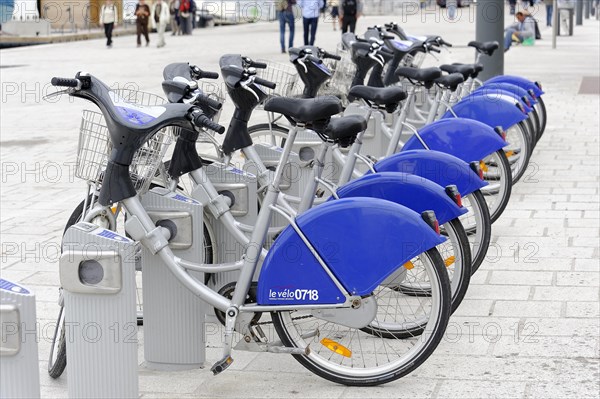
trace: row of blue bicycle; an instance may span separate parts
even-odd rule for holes
[[[53,78],[53,85],[66,87],[64,93],[96,103],[102,113],[84,113],[77,164],[78,176],[87,181],[84,201],[74,210],[66,229],[79,222],[93,223],[114,231],[122,230],[160,259],[183,285],[214,308],[215,317],[224,325],[223,356],[211,369],[217,375],[233,362],[232,349],[290,354],[312,372],[331,381],[349,385],[376,385],[393,381],[415,370],[432,354],[443,337],[449,318],[466,294],[471,276],[485,260],[493,224],[506,208],[513,184],[524,174],[535,145],[544,132],[547,117],[540,84],[516,76],[500,76],[481,84],[479,57],[492,55],[499,43],[468,43],[477,51],[476,63],[443,65],[439,68],[419,68],[425,55],[451,45],[438,36],[412,37],[394,23],[370,28],[363,37],[345,34],[336,55],[312,46],[290,49],[290,62],[303,86],[301,95],[291,96],[300,82],[273,82],[275,64],[231,53],[220,59],[220,74],[235,110],[227,128],[218,124],[224,97],[210,93],[205,82],[220,76],[184,62],[167,65],[162,73],[166,103],[143,93],[112,89],[92,75],[80,73],[73,79]],[[204,244],[198,261],[182,260],[176,248],[184,232],[171,220],[153,221],[145,207],[146,195],[175,195],[204,205],[203,237],[193,237]],[[63,331],[65,321],[62,309],[49,361],[49,374],[56,379],[64,370],[68,348]],[[257,107],[265,110],[268,122],[255,124]],[[168,160],[164,158],[171,139],[176,143]],[[216,152],[205,155],[206,143],[212,144]],[[221,141],[214,133],[226,134]]]

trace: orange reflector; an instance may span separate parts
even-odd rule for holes
[[[486,165],[484,161],[480,161],[480,167],[482,171],[487,172],[489,170],[487,165]]]
[[[514,155],[514,151],[506,151],[505,154],[507,157],[510,157]]]
[[[117,206],[115,206],[111,208],[112,213],[115,214],[116,214],[117,210]]]
[[[409,261],[405,263],[404,266],[407,270],[412,270],[414,268],[414,264],[410,261]]]
[[[324,338],[319,342],[323,345],[330,350],[338,354],[349,358],[350,357],[352,356],[352,352],[347,348],[340,344],[332,340],[327,338]]]
[[[455,261],[455,256],[451,256],[444,261],[446,267],[448,267],[452,265]]]

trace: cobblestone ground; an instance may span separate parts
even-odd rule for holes
[[[536,148],[528,171],[515,188],[507,210],[493,227],[493,242],[488,258],[474,278],[463,304],[452,318],[445,339],[431,358],[413,374],[387,386],[364,389],[339,386],[317,378],[286,355],[238,353],[231,369],[215,378],[208,369],[166,373],[159,373],[140,367],[140,390],[143,397],[390,397],[470,398],[491,397],[546,398],[599,398],[599,166],[599,95],[578,94],[582,78],[599,74],[599,22],[587,19],[572,37],[559,37],[557,50],[551,50],[550,30],[541,30],[544,38],[533,47],[517,47],[506,53],[506,72],[543,82],[549,118],[546,134]],[[139,89],[160,94],[161,68],[169,62],[188,61],[216,71],[220,54],[239,52],[258,58],[286,61],[279,51],[276,25],[264,23],[195,31],[192,37],[167,37],[167,48],[135,48],[134,37],[118,37],[112,50],[106,50],[101,40],[2,50],[2,95],[0,148],[2,169],[1,215],[1,277],[24,284],[36,293],[40,333],[39,354],[43,397],[66,397],[67,375],[52,381],[46,371],[51,325],[57,315],[58,251],[63,225],[83,194],[82,183],[72,177],[81,109],[91,106],[82,102],[63,99],[56,103],[42,100],[52,76],[71,76],[78,70],[88,71],[111,83],[137,82]],[[459,21],[449,23],[435,13],[395,18],[414,33],[437,33],[458,45],[474,39],[473,17],[464,9]],[[321,22],[316,43],[333,50],[340,34]],[[441,56],[440,61],[470,61],[473,55],[470,49],[460,46]],[[219,336],[209,337],[208,364],[220,358]],[[391,17],[367,17],[360,21],[360,28],[389,21]],[[226,121],[231,108],[229,103],[221,121]]]

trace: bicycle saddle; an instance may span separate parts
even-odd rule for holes
[[[464,80],[463,75],[459,73],[454,73],[435,79],[434,82],[439,85],[449,89],[454,92],[462,82],[463,84]]]
[[[321,120],[325,120],[343,111],[342,103],[337,97],[331,96],[323,96],[310,99],[283,97],[273,97],[267,100],[264,107],[266,111],[278,113],[292,119],[296,122],[307,123]]]
[[[499,48],[499,44],[497,41],[481,42],[476,41],[472,41],[468,43],[468,46],[473,47],[479,52],[487,55],[490,56]]]
[[[430,88],[433,84],[434,80],[442,76],[442,71],[438,68],[435,67],[427,68],[399,67],[395,72],[396,76],[404,77],[414,82],[421,82],[425,87]]]
[[[405,90],[400,87],[387,87],[383,88],[364,86],[355,86],[350,89],[349,94],[357,98],[363,99],[373,104],[386,106],[391,105],[396,105],[401,101],[407,98],[407,94]]]
[[[354,138],[359,133],[363,131],[367,128],[367,123],[366,119],[359,115],[351,115],[332,119],[327,126],[321,133],[334,141],[339,141],[345,139]]]
[[[475,73],[475,68],[474,64],[444,64],[439,67],[441,70],[450,74],[459,73],[463,76],[464,80],[466,80]]]

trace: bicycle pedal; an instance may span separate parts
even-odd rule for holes
[[[218,361],[211,367],[211,371],[213,372],[213,376],[219,374],[224,371],[233,363],[233,359],[230,355]]]

